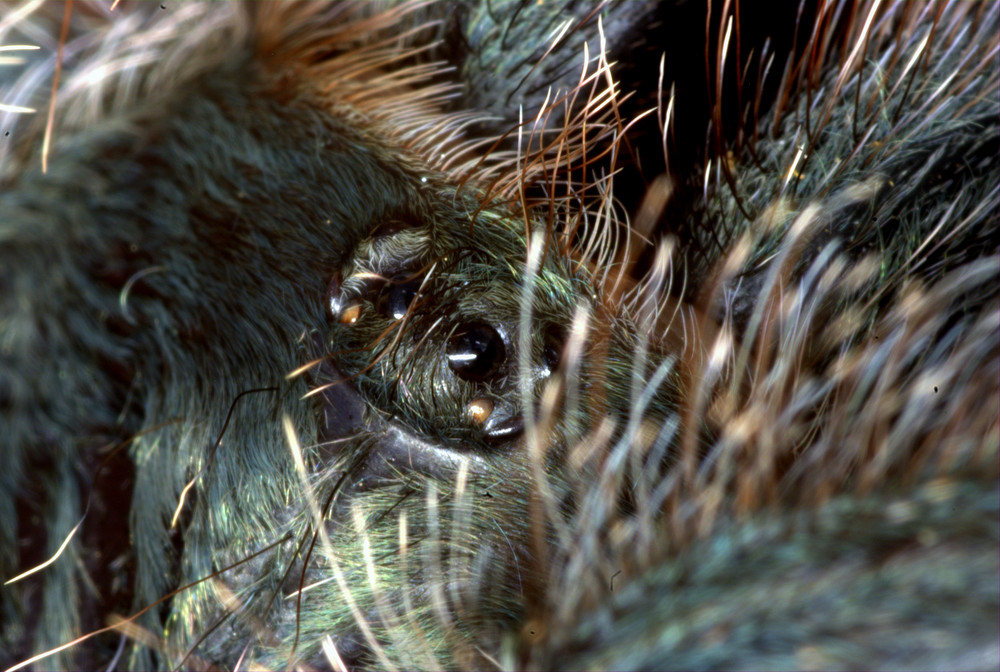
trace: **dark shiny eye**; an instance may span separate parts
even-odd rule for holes
[[[393,280],[386,284],[379,295],[377,305],[377,309],[383,316],[398,320],[404,316],[417,293],[421,284],[422,278],[416,278],[409,280]]]
[[[447,346],[447,354],[450,367],[460,378],[472,382],[483,381],[495,374],[506,359],[505,347],[501,336],[491,325],[477,322],[462,325],[452,334]]]
[[[543,363],[549,374],[555,373],[559,369],[561,362],[563,349],[565,345],[566,337],[564,332],[558,327],[550,326],[545,329],[542,357]]]

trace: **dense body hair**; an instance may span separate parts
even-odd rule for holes
[[[1,661],[9,666],[158,668],[833,668],[994,667],[999,663],[998,514],[1000,356],[998,7],[977,3],[815,3],[782,8],[773,27],[736,4],[467,2],[460,3],[13,6],[0,21],[0,45],[41,45],[0,72],[4,141],[0,149],[0,573],[3,577]],[[706,82],[691,78],[668,37],[684,31]]]

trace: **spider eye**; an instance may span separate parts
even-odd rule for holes
[[[556,372],[560,367],[566,339],[565,333],[557,327],[551,326],[545,330],[544,339],[544,345],[542,355],[542,361],[549,375]]]
[[[459,326],[449,339],[447,346],[447,354],[450,368],[462,379],[472,382],[479,382],[485,380],[495,374],[504,362],[506,355],[503,339],[493,327],[484,323],[476,322]]]
[[[394,280],[387,283],[380,293],[377,302],[377,309],[383,316],[398,320],[404,316],[413,300],[417,294],[422,282],[421,278],[415,278],[410,280]]]

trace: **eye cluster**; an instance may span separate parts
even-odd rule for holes
[[[496,382],[506,371],[507,347],[497,327],[485,320],[458,321],[448,338],[445,349],[448,366],[454,374],[463,380],[472,383]],[[425,281],[424,276],[413,273],[398,273],[388,279],[376,278],[366,292],[368,300],[378,315],[386,320],[399,321],[405,318],[414,304]],[[411,315],[418,324],[424,322],[424,316],[431,311],[441,312],[442,308],[427,304],[433,296],[424,296],[428,301],[417,307]],[[361,304],[353,303],[342,317],[341,322],[354,323],[361,315]]]
[[[352,377],[373,408],[441,437],[459,439],[472,437],[493,445],[516,439],[523,431],[523,417],[518,391],[519,357],[516,346],[519,314],[515,282],[500,269],[491,275],[481,273],[482,262],[470,272],[470,253],[456,250],[434,254],[414,254],[413,247],[430,249],[410,231],[392,232],[393,239],[408,235],[409,241],[376,240],[365,242],[329,285],[328,308],[334,323],[332,357],[339,370]],[[560,328],[540,326],[530,368],[537,382],[558,370],[564,338]]]

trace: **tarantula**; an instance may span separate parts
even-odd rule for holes
[[[661,668],[996,667],[998,647],[998,317],[998,6],[966,3],[802,3],[774,9],[774,23],[738,3],[528,2],[333,4],[19,5],[0,18],[0,44],[17,57],[0,68],[0,442],[1,661],[9,666],[167,668]]]

